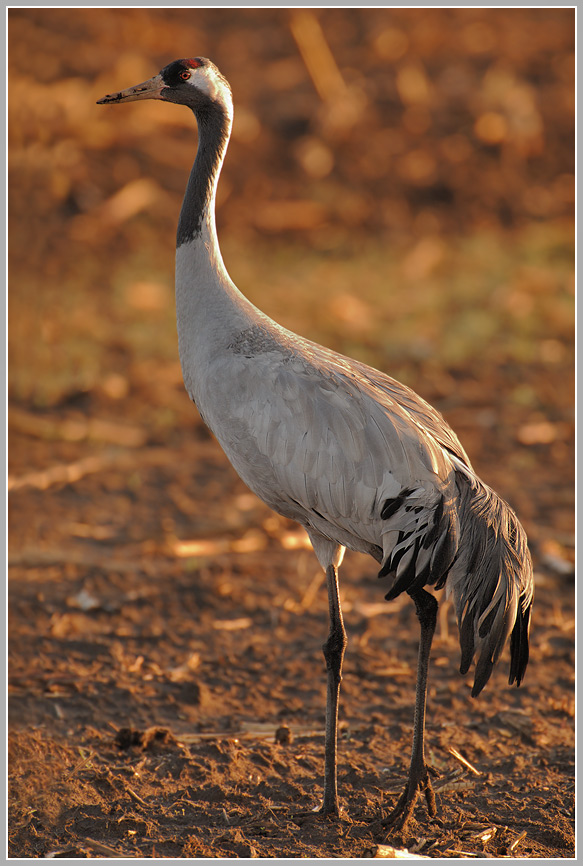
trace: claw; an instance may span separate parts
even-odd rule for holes
[[[330,821],[340,821],[346,817],[346,812],[344,808],[337,805],[335,808],[325,808],[324,803],[309,811],[302,810],[294,814],[293,820],[301,825],[305,823],[315,823],[323,820]]]
[[[437,813],[435,794],[431,784],[428,767],[426,765],[416,779],[416,774],[412,773],[406,786],[394,809],[382,822],[383,827],[401,830],[405,828],[413,812],[414,807],[420,793],[424,794],[428,812],[430,817],[435,817]]]
[[[330,805],[326,805],[324,802],[319,809],[315,810],[315,814],[323,817],[338,818],[340,817],[341,810],[337,803]]]

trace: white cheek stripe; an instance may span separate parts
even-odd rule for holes
[[[223,101],[221,98],[224,88],[216,78],[209,70],[201,68],[197,68],[192,71],[191,76],[187,83],[206,94],[210,99]]]

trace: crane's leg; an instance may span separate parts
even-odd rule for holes
[[[325,770],[323,803],[320,812],[324,815],[339,815],[339,807],[337,789],[337,742],[338,708],[342,666],[347,641],[339,598],[338,571],[336,565],[329,565],[326,571],[330,618],[329,633],[323,648],[327,669],[327,694],[325,744]]]
[[[429,814],[433,818],[437,813],[435,799],[424,755],[424,737],[427,681],[430,651],[437,618],[438,603],[434,596],[422,589],[409,592],[416,605],[416,611],[421,627],[418,661],[413,741],[411,760],[408,781],[404,791],[391,814],[382,821],[383,825],[403,829],[409,820],[419,793],[424,792]]]

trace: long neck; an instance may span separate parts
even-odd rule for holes
[[[199,407],[206,407],[205,390],[205,372],[213,358],[220,357],[235,335],[251,325],[260,313],[238,290],[228,275],[221,256],[215,226],[215,197],[217,184],[231,129],[231,114],[215,104],[211,110],[196,113],[199,131],[199,143],[196,157],[187,186],[178,225],[176,259],[176,302],[179,351],[186,388]]]
[[[231,113],[218,103],[209,103],[195,113],[198,125],[199,139],[197,154],[188,182],[179,219],[177,233],[177,249],[201,236],[204,220],[216,238],[214,223],[214,205],[217,183],[230,135],[232,123]]]

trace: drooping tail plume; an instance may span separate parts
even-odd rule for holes
[[[460,634],[461,659],[460,672],[466,674],[475,656],[477,660],[472,696],[477,696],[488,682],[493,668],[509,636],[511,657],[509,684],[520,685],[528,662],[529,627],[533,593],[532,564],[524,531],[512,509],[495,493],[466,469],[455,474],[459,491],[458,510],[460,544],[457,557],[448,577],[448,588],[453,593]]]

